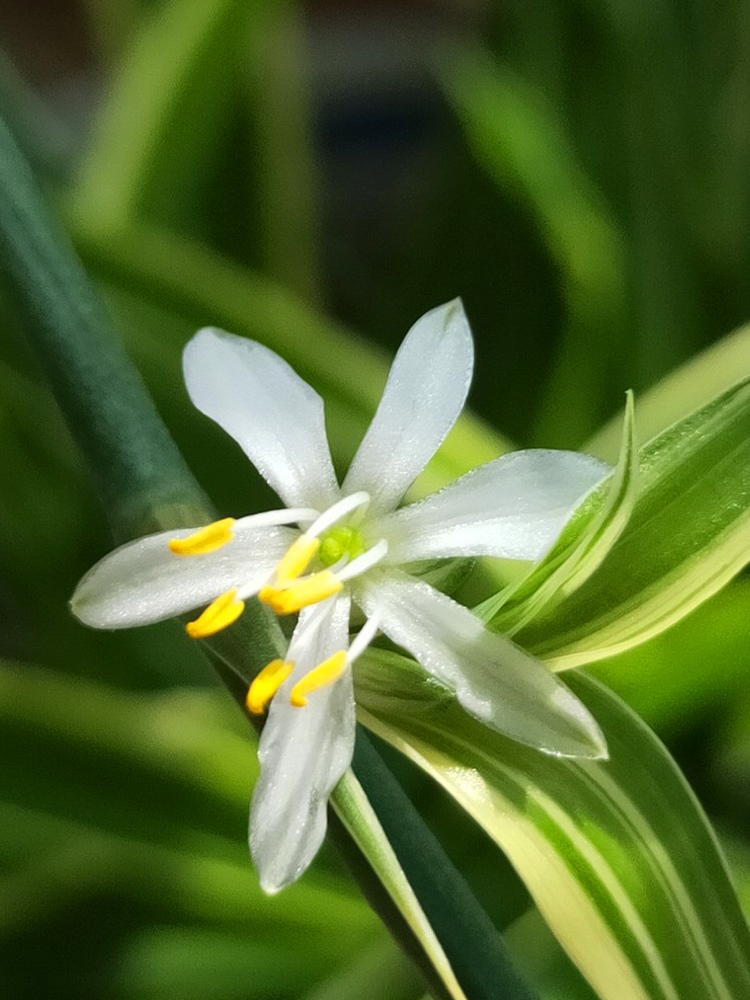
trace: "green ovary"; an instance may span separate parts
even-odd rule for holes
[[[352,527],[346,526],[335,526],[321,536],[321,544],[318,553],[318,558],[325,567],[330,567],[346,556],[350,561],[365,551],[365,542],[360,531]]]

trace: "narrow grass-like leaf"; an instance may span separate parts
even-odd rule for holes
[[[638,485],[638,454],[635,437],[633,398],[629,393],[618,463],[612,473],[585,501],[565,528],[549,554],[514,587],[487,600],[475,611],[497,630],[513,635],[543,611],[549,611],[590,577],[601,564],[627,525],[636,500]]]
[[[397,935],[440,996],[478,1000],[532,1000],[533,994],[512,965],[503,942],[478,900],[429,830],[373,746],[360,729],[358,733],[351,773],[347,774],[331,796],[331,807],[366,859],[424,953],[416,952],[409,938]],[[334,839],[354,875],[361,870],[359,860],[338,835],[338,823],[330,824]],[[376,913],[383,912],[383,892],[365,891]],[[234,692],[241,704],[246,686],[239,685]]]
[[[226,925],[270,927],[296,917],[296,922],[314,930],[322,906],[345,921],[360,940],[375,928],[366,910],[320,867],[310,878],[273,903],[260,891],[241,836],[246,820],[247,796],[253,772],[253,743],[229,701],[217,691],[123,692],[103,683],[74,680],[32,665],[1,662],[0,679],[7,696],[0,705],[0,744],[5,764],[0,777],[0,854],[15,835],[24,838],[27,850],[71,842],[90,842],[93,869],[111,871],[113,884],[123,882],[132,895],[173,908],[173,912]],[[2,891],[0,925],[11,899]],[[40,761],[44,765],[30,770],[29,760]],[[82,879],[90,867],[82,864]]]
[[[60,180],[66,176],[75,148],[75,138],[72,130],[47,104],[26,81],[5,51],[0,51],[0,113],[11,126],[16,137],[27,158],[44,177],[53,180]]]
[[[474,1000],[532,1000],[532,991],[513,966],[498,933],[463,876],[446,862],[445,852],[436,837],[423,824],[415,807],[403,791],[391,789],[392,777],[370,739],[360,730],[357,739],[355,762],[359,772],[368,775],[369,795],[385,834],[407,878],[417,892],[426,916],[445,945],[445,955],[466,995]]]
[[[191,474],[119,340],[97,294],[69,242],[49,214],[27,166],[8,128],[0,119],[0,243],[2,266],[33,352],[46,371],[53,392],[94,479],[114,538],[121,542],[161,528],[202,524],[212,519],[212,505]],[[280,638],[277,622],[256,602],[250,602],[240,630],[218,640],[219,646],[230,643],[235,655],[251,675],[262,667],[267,654],[277,655]],[[245,644],[237,645],[237,632],[244,630]]]
[[[176,450],[149,397],[114,336],[108,318],[69,242],[48,216],[27,167],[6,125],[0,120],[0,256],[2,267],[31,336],[33,351],[47,371],[65,415],[95,477],[102,500],[117,534],[123,539],[155,529],[161,524],[198,523],[208,503]]]
[[[750,579],[743,574],[666,632],[620,655],[591,664],[592,673],[621,697],[649,724],[663,736],[675,737],[688,731],[691,725],[703,725],[707,720],[723,717],[727,705],[745,701],[748,681],[748,622],[750,618]]]
[[[669,754],[642,722],[612,694],[592,680],[576,675],[570,683],[600,723],[609,745],[610,761],[553,760],[492,733],[461,710],[451,695],[433,684],[413,663],[391,653],[373,652],[360,660],[355,672],[362,720],[441,783],[501,847],[521,875],[551,929],[603,1000],[744,1000],[750,993],[750,936],[716,841],[700,808]]]
[[[255,137],[254,178],[258,187],[256,228],[261,245],[263,271],[311,303],[320,300],[316,202],[317,170],[313,146],[310,75],[312,67],[301,6],[293,0],[270,3],[253,4],[247,32],[248,44],[243,64],[247,67],[247,98],[251,114],[250,127]]]
[[[598,570],[562,603],[540,616],[517,634],[519,643],[561,670],[620,653],[646,640],[674,624],[727,583],[750,560],[750,379],[745,380],[654,438],[640,450],[640,493],[627,526]]]
[[[381,995],[392,1000],[416,1000],[420,997],[423,986],[411,964],[394,943],[385,938],[368,949],[363,949],[349,964],[344,965],[324,981],[302,996],[298,1000],[350,1000],[355,997],[365,997],[372,987],[373,982],[377,982]]]
[[[413,932],[422,942],[451,1000],[467,1000],[459,984],[440,944],[406,876],[401,868],[391,845],[361,785],[350,770],[339,784],[332,797],[332,804],[347,830],[367,858],[386,889],[391,896]]]

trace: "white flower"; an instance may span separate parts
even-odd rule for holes
[[[183,352],[185,381],[194,404],[230,434],[288,507],[236,520],[229,518],[199,529],[162,532],[123,546],[99,562],[81,581],[72,600],[73,611],[85,624],[106,629],[143,625],[209,605],[187,628],[196,639],[231,624],[241,614],[246,599],[255,594],[279,614],[300,612],[286,658],[268,665],[249,688],[248,709],[269,714],[260,741],[261,774],[252,802],[250,845],[265,890],[275,891],[297,878],[313,858],[325,834],[327,798],[352,760],[355,720],[350,666],[378,630],[412,654],[427,672],[454,691],[466,711],[507,736],[556,756],[600,757],[606,753],[603,737],[586,708],[549,670],[505,638],[491,632],[468,610],[409,572],[409,565],[425,560],[482,555],[536,561],[545,554],[580,501],[610,470],[594,459],[577,453],[546,450],[520,451],[489,462],[424,500],[398,508],[406,491],[440,445],[464,405],[473,366],[473,340],[459,300],[430,311],[412,327],[395,358],[379,408],[341,486],[337,483],[325,433],[322,399],[279,357],[263,345],[213,329],[200,330]],[[351,602],[365,614],[366,623],[349,646]]]

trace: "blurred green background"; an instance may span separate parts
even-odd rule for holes
[[[625,389],[642,390],[750,317],[750,3],[701,0],[424,0],[410,3],[259,0],[5,0],[0,9],[0,102],[94,279],[181,449],[222,513],[245,513],[266,503],[268,491],[231,442],[191,408],[180,379],[180,350],[196,327],[210,323],[260,339],[281,352],[326,396],[335,461],[345,467],[378,397],[388,355],[421,312],[460,293],[474,328],[478,360],[470,403],[485,422],[518,445],[578,447],[621,406]],[[66,602],[79,576],[112,546],[98,503],[0,283],[0,986],[3,996],[128,1000],[421,999],[425,988],[357,893],[339,860],[327,849],[301,883],[271,901],[261,895],[246,855],[246,808],[256,767],[251,734],[194,647],[172,624],[112,636],[89,632],[70,619]],[[742,577],[671,632],[596,668],[667,740],[717,825],[750,904],[750,756],[748,580]],[[427,781],[395,762],[418,805],[464,872],[546,997],[580,999],[592,996],[554,945],[495,849]]]

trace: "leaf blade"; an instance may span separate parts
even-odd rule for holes
[[[447,694],[435,690],[412,663],[380,651],[357,663],[356,679],[365,722],[444,786],[508,855],[561,943],[604,1000],[696,1000],[742,998],[750,988],[750,936],[713,834],[686,783],[658,740],[623,704],[593,680],[578,675],[571,682],[601,723],[610,745],[611,762],[548,761],[484,729],[460,710]]]
[[[487,600],[475,610],[493,629],[513,635],[542,612],[556,606],[566,595],[579,587],[596,571],[626,527],[636,501],[638,482],[638,454],[636,446],[633,395],[629,392],[617,465],[609,477],[579,507],[551,550],[517,585]]]
[[[438,939],[397,859],[395,854],[362,787],[352,771],[348,771],[332,796],[332,804],[346,829],[365,855],[413,933],[420,940],[451,1000],[467,1000],[450,965]]]
[[[627,650],[667,629],[724,586],[750,560],[750,378],[744,380],[648,442],[640,453],[641,488],[630,521],[599,569],[563,602],[519,632],[518,641],[559,670],[578,666]]]

